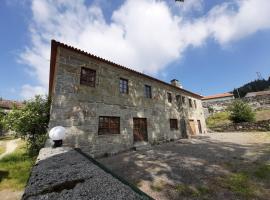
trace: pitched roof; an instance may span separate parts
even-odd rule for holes
[[[134,70],[115,63],[111,61],[105,59],[89,53],[79,49],[60,42],[58,42],[54,40],[52,40],[51,43],[51,51],[50,68],[49,87],[49,96],[51,96],[52,92],[53,83],[54,79],[53,78],[55,73],[56,57],[57,51],[57,47],[60,47],[68,49],[87,56],[91,58],[108,64],[114,67],[120,68],[120,69],[128,71],[140,76],[153,80],[179,90],[186,93],[190,94],[190,95],[200,99],[203,97],[200,95],[189,91],[170,84],[155,78],[142,73]]]
[[[12,109],[14,105],[15,106],[19,108],[20,108],[24,105],[20,102],[8,100],[0,100],[0,108],[7,109]]]
[[[235,96],[231,93],[221,93],[223,94],[219,94],[207,96],[205,96],[201,99],[203,100],[216,99],[220,98],[229,97]]]
[[[257,96],[270,95],[270,90],[267,90],[265,91],[251,92],[247,93],[245,97]]]

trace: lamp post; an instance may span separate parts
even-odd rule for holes
[[[57,127],[52,128],[49,133],[49,137],[54,141],[54,146],[52,147],[61,147],[63,142],[63,140],[65,137],[66,129],[64,127],[60,126],[55,126]]]

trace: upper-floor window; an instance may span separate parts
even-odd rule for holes
[[[189,99],[189,107],[193,108],[192,107],[192,101],[193,100]]]
[[[99,135],[108,134],[120,134],[120,117],[103,116],[100,116],[99,118],[99,122],[98,133]]]
[[[186,103],[185,96],[182,96],[182,103],[185,104]]]
[[[181,103],[181,95],[176,95],[176,101],[177,103]]]
[[[120,78],[120,86],[119,84],[120,93],[128,94],[129,90],[128,85],[128,80],[126,79]]]
[[[96,73],[96,71],[88,68],[82,67],[81,69],[80,84],[89,86],[94,87],[95,87]]]
[[[197,108],[197,104],[195,99],[194,101],[194,105],[195,109]]]
[[[168,92],[167,95],[168,102],[171,103],[172,101],[172,94]]]
[[[147,85],[145,85],[144,90],[144,94],[146,98],[152,98],[152,95],[151,86]]]
[[[170,119],[170,129],[173,130],[178,130],[178,124],[177,119]]]

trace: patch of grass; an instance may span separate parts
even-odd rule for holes
[[[246,198],[250,198],[254,196],[256,193],[256,188],[255,186],[250,179],[249,175],[245,173],[241,172],[239,173],[234,173],[231,175],[227,177],[223,180],[226,187],[236,194]]]
[[[256,116],[255,114],[256,121],[258,121],[270,119],[270,109],[266,109],[262,110],[256,111]]]
[[[255,170],[254,174],[255,176],[256,177],[260,179],[269,180],[270,178],[270,164],[264,164],[260,166]]]
[[[0,144],[0,155],[5,152],[5,143],[1,143],[3,144]]]
[[[180,194],[187,197],[202,197],[209,194],[210,193],[211,193],[210,189],[208,187],[204,186],[196,186],[198,187],[191,186],[184,184],[178,184],[175,186],[175,190]]]
[[[207,118],[206,123],[209,128],[214,127],[225,124],[231,123],[231,121],[229,119],[229,113],[227,112],[218,112],[220,113],[216,113],[211,116]]]
[[[19,190],[23,189],[25,186],[27,182],[28,178],[30,174],[30,171],[34,163],[35,159],[34,157],[31,157],[27,154],[26,143],[25,141],[21,141],[18,146],[16,150],[12,153],[8,155],[7,155],[0,160],[0,190],[4,189]]]

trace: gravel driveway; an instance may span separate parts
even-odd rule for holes
[[[228,187],[226,188],[222,182],[222,178],[230,175],[248,167],[257,165],[257,163],[265,163],[269,161],[270,155],[270,133],[241,133],[211,133],[198,138],[189,139],[185,139],[160,145],[153,146],[147,150],[127,152],[111,157],[99,159],[99,161],[116,173],[136,185],[142,190],[151,196],[156,199],[242,199],[253,198],[253,193],[249,196],[243,196],[236,194]],[[267,199],[270,195],[270,189],[268,184],[264,190],[265,194],[256,197],[256,199]],[[269,191],[269,196],[266,195]]]

